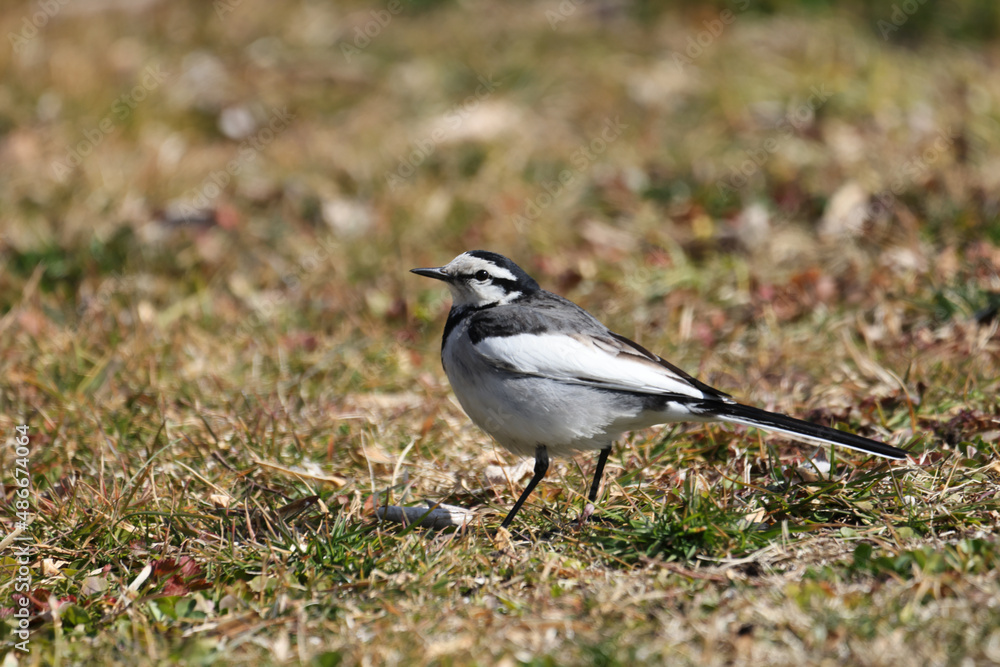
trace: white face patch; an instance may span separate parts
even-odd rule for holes
[[[487,260],[476,257],[468,253],[463,253],[442,268],[451,275],[467,275],[471,276],[481,270],[485,270],[493,277],[508,280],[516,280],[515,275],[505,268],[499,266]]]
[[[523,294],[519,291],[509,289],[509,285],[494,283],[494,279],[506,281],[517,281],[516,277],[512,272],[489,261],[474,256],[464,252],[442,268],[449,275],[455,277],[448,284],[452,294],[454,305],[460,306],[465,305],[479,306],[488,305],[499,305],[511,302]],[[480,272],[488,274],[484,277]]]

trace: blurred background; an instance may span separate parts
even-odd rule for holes
[[[747,551],[746,539],[785,541],[788,520],[818,530],[845,521],[900,542],[988,528],[998,516],[982,478],[995,479],[1000,359],[1000,4],[987,0],[645,2],[641,0],[266,2],[262,0],[42,0],[0,4],[0,434],[28,423],[37,520],[30,530],[47,566],[39,585],[79,603],[62,623],[109,635],[76,648],[132,645],[123,665],[170,649],[163,618],[205,619],[246,607],[248,625],[273,616],[364,661],[368,645],[381,662],[422,650],[412,637],[443,637],[442,657],[457,652],[424,595],[433,590],[449,623],[470,620],[466,640],[492,656],[570,650],[583,636],[619,651],[617,615],[649,620],[645,593],[616,611],[594,606],[591,582],[643,575],[628,568],[666,544],[683,563],[699,549],[721,559]],[[519,480],[490,493],[481,473],[504,458],[455,406],[437,356],[450,298],[442,286],[407,273],[411,267],[441,265],[469,248],[509,255],[547,288],[577,301],[612,327],[740,399],[909,447],[922,467],[891,479],[908,493],[853,473],[848,513],[837,481],[820,501],[803,485],[793,512],[783,489],[763,492],[767,479],[798,479],[807,449],[716,427],[638,434],[612,456],[606,521],[579,540],[575,531],[555,538],[561,561],[518,551],[514,571],[581,574],[580,585],[507,586],[488,541],[460,535],[451,561],[452,536],[394,533],[370,522],[373,491],[406,487],[392,502],[431,500],[503,508]],[[767,619],[788,606],[779,596],[744,614],[725,641],[737,663],[745,627],[773,625],[779,662],[806,648],[874,636],[874,624],[847,631],[827,614],[806,598],[792,634]],[[524,522],[533,529],[576,516],[592,462],[556,461]],[[925,627],[945,606],[910,615],[890,650],[855,643],[857,661],[905,654],[914,641],[935,665],[952,640]],[[296,558],[301,533],[263,531],[250,518],[288,516],[322,497],[324,514],[306,526],[310,557]],[[960,589],[954,578],[898,588],[951,593],[981,620],[996,582]],[[694,527],[689,551],[672,513],[698,506],[725,509],[728,533]],[[577,628],[553,644],[528,614],[541,603],[554,598]],[[996,638],[955,619],[953,637],[978,661],[995,659]],[[852,556],[856,532],[830,552],[810,546],[760,568]],[[728,569],[713,597],[688,609],[720,609],[716,629],[730,625]],[[899,573],[867,580],[876,620],[888,614],[873,592],[914,570],[902,559]],[[273,641],[257,651],[278,661],[291,649],[286,631],[267,622]],[[665,536],[641,545],[643,520],[656,515]],[[160,566],[146,585],[134,578],[155,558],[192,559]],[[168,600],[124,608],[125,588]],[[246,638],[242,625],[219,625],[218,636]],[[647,625],[652,646],[667,636],[663,627]],[[747,532],[744,517],[779,532]],[[44,589],[33,611],[48,614]],[[610,568],[592,578],[589,562]],[[710,548],[697,540],[728,535]]]

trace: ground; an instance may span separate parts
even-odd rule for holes
[[[0,22],[9,47],[0,51],[0,424],[4,488],[0,638],[5,664],[122,664],[980,664],[1000,661],[998,398],[1000,387],[1000,91],[997,8],[990,2],[863,4],[721,2],[661,8],[652,2],[321,2],[73,0],[3,7]],[[579,525],[595,454],[557,460],[507,535],[495,529],[526,481],[523,468],[468,421],[452,396],[437,355],[450,300],[443,286],[407,273],[479,247],[511,256],[549,289],[580,303],[613,328],[744,402],[849,430],[905,448],[910,457],[899,464],[803,445],[748,429],[699,424],[634,432],[615,447],[595,514]],[[376,507],[429,502],[475,510],[467,528],[437,531],[377,521]]]

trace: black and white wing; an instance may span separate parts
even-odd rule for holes
[[[832,444],[891,459],[905,459],[903,450],[860,436],[738,403],[732,397],[702,382],[634,342],[608,330],[590,315],[574,306],[576,310],[571,316],[563,315],[568,320],[563,327],[546,317],[534,318],[521,309],[519,318],[474,318],[470,325],[470,337],[475,351],[494,367],[510,372],[610,390],[667,397],[674,410],[681,408],[694,420],[717,420],[740,424],[777,432],[815,444]]]

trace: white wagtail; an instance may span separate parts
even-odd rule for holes
[[[454,299],[443,334],[441,362],[457,397],[469,418],[505,448],[518,455],[535,457],[534,475],[501,525],[506,528],[547,471],[550,454],[561,455],[581,450],[599,450],[599,458],[588,498],[595,503],[611,445],[624,432],[663,423],[725,421],[777,432],[811,443],[838,445],[889,459],[905,459],[904,450],[863,437],[741,404],[607,327],[579,306],[544,289],[512,260],[493,252],[479,250],[463,253],[441,268],[414,268],[411,272],[446,282]]]

